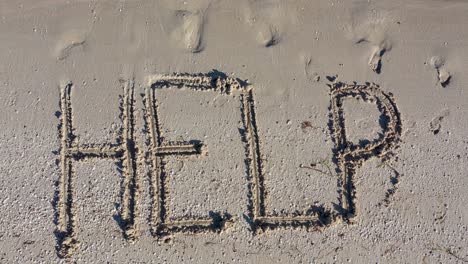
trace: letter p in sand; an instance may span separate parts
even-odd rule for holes
[[[365,161],[373,157],[383,159],[387,158],[391,151],[397,147],[401,133],[401,119],[392,95],[385,93],[375,84],[366,83],[366,85],[349,85],[342,83],[335,83],[330,86],[331,103],[330,110],[331,111],[330,126],[332,138],[335,145],[334,152],[334,158],[337,165],[337,171],[340,177],[339,182],[339,186],[341,186],[340,204],[344,217],[348,219],[356,215],[355,190],[353,179],[357,169]],[[378,138],[366,144],[354,144],[348,140],[345,125],[343,106],[343,99],[350,97],[359,98],[365,101],[375,102],[380,113],[382,131]]]

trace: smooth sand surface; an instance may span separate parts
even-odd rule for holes
[[[468,263],[468,2],[459,0],[311,1],[250,0],[124,1],[4,0],[0,2],[0,258],[0,263],[423,263]]]

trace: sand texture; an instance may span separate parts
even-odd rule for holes
[[[307,1],[253,0],[200,0],[184,1],[162,0],[102,1],[2,0],[0,10],[0,263],[468,263],[468,2],[460,0]]]

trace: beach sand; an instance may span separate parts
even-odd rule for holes
[[[468,86],[468,2],[460,0],[310,1],[251,0],[125,1],[3,0],[0,7],[0,263],[408,263],[468,263]]]

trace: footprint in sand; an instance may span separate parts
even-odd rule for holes
[[[281,39],[280,34],[280,33],[276,27],[272,25],[264,23],[262,23],[262,24],[259,28],[259,33],[258,31],[257,39],[260,44],[265,47],[270,47],[275,45],[279,43]]]
[[[448,116],[450,114],[449,109],[445,108],[447,109],[443,109],[437,116],[432,119],[429,125],[430,129],[429,130],[435,135],[439,133],[441,129],[441,124],[444,118]]]
[[[178,31],[174,32],[176,39],[182,40],[185,46],[184,48],[189,51],[193,53],[199,52],[203,50],[202,40],[203,30],[204,28],[205,12],[201,10],[192,12],[188,11],[180,11],[176,12],[176,16],[177,16],[183,21],[181,26]]]
[[[316,82],[320,81],[320,77],[318,73],[312,70],[312,60],[310,56],[308,55],[303,54],[300,58],[304,68],[304,73],[306,77],[309,81],[313,81]]]
[[[279,44],[283,38],[283,30],[287,24],[291,24],[296,16],[294,14],[294,10],[283,11],[288,7],[280,1],[274,0],[259,0],[257,1],[250,1],[245,5],[243,7],[242,12],[245,21],[248,26],[254,29],[256,41],[263,47],[269,48]],[[286,15],[290,13],[290,16]]]
[[[385,53],[391,49],[391,46],[387,39],[382,39],[382,40],[375,42],[377,41],[372,40],[372,38],[361,38],[355,43],[359,43],[368,42],[372,44],[371,54],[369,58],[368,64],[371,70],[378,74],[382,73],[381,72],[382,64],[382,57]]]
[[[60,37],[55,49],[54,54],[58,61],[63,60],[69,56],[73,50],[86,44],[87,34],[85,31],[81,31],[73,30],[74,31],[70,31],[66,32]]]
[[[377,46],[374,46],[373,50],[368,63],[369,63],[370,68],[375,72],[379,74],[380,74],[381,70],[381,61],[382,57],[385,52],[385,49]]]
[[[380,74],[382,70],[382,56],[392,49],[392,42],[387,33],[389,24],[391,23],[391,19],[385,12],[379,13],[375,13],[371,11],[368,6],[363,6],[362,4],[358,4],[351,12],[351,17],[349,23],[349,28],[348,28],[351,39],[357,44],[361,44],[366,43],[370,44],[371,49],[370,52],[370,56],[368,60],[368,65],[373,72]]]
[[[436,70],[437,74],[438,81],[442,87],[445,87],[449,84],[451,77],[450,71],[446,70],[445,64],[445,60],[442,58],[438,56],[432,56],[430,60],[430,65]]]
[[[192,5],[184,6],[180,6],[170,2],[162,2],[159,7],[160,11],[160,24],[163,30],[169,35],[171,40],[181,48],[193,53],[197,53],[203,51],[204,47],[203,38],[203,33],[206,21],[206,15],[210,5],[210,2],[204,5],[190,6]]]

